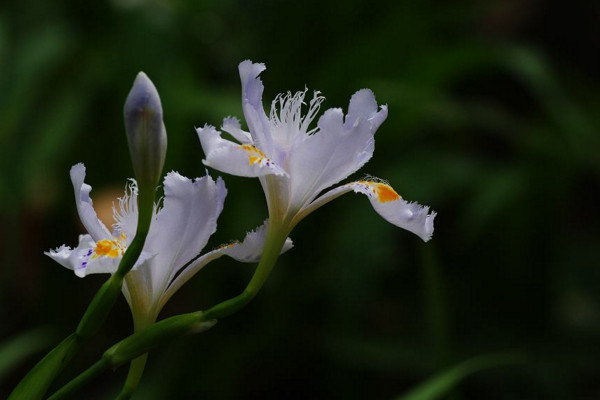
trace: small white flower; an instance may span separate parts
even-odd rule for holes
[[[168,299],[197,272],[210,261],[225,255],[244,262],[256,262],[260,257],[264,243],[265,225],[255,231],[248,233],[243,243],[236,242],[221,247],[196,258],[216,229],[218,217],[222,211],[226,192],[224,182],[219,178],[215,181],[208,175],[193,181],[172,171],[164,179],[164,199],[162,208],[156,206],[147,238],[141,255],[131,271],[126,275],[123,292],[131,308],[135,323],[145,325],[153,322]],[[74,188],[77,208],[81,221],[88,233],[79,237],[79,245],[74,249],[63,246],[45,253],[60,264],[72,270],[80,277],[96,273],[114,273],[124,253],[135,235],[138,217],[137,204],[137,190],[135,181],[129,184],[117,207],[113,207],[115,224],[111,233],[98,218],[90,197],[91,187],[84,182],[85,168],[82,163],[71,167],[70,175]],[[292,247],[289,238],[283,251]]]
[[[310,128],[324,98],[317,91],[309,102],[306,114],[302,113],[306,91],[278,95],[272,103],[269,117],[265,112],[262,105],[263,85],[259,76],[266,66],[246,60],[239,65],[242,88],[242,105],[249,132],[243,131],[237,119],[229,117],[223,121],[222,129],[236,139],[239,143],[224,139],[214,127],[207,125],[197,130],[206,158],[204,164],[224,172],[239,176],[258,177],[266,194],[271,221],[285,227],[284,231],[288,232],[303,218],[317,208],[342,194],[352,191],[367,195],[375,210],[389,222],[416,234],[425,241],[430,240],[433,230],[434,212],[429,213],[429,208],[405,201],[387,184],[378,180],[363,180],[342,185],[319,196],[322,191],[339,182],[358,170],[371,158],[374,150],[374,133],[387,116],[387,107],[377,105],[374,95],[369,89],[358,90],[351,98],[347,115],[339,108],[328,109],[318,120],[316,127]]]

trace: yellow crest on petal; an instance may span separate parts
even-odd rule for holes
[[[363,184],[370,189],[372,193],[376,196],[380,203],[384,203],[397,200],[401,198],[401,196],[395,192],[393,188],[386,184],[381,182],[365,181],[361,181],[357,182]]]
[[[260,164],[264,161],[268,162],[269,161],[265,154],[260,150],[254,146],[252,145],[241,145],[242,149],[244,149],[248,154],[249,160],[249,164],[251,165],[256,164]]]
[[[104,239],[97,242],[94,250],[93,259],[101,256],[106,256],[112,258],[116,258],[123,255],[126,249],[126,237],[124,233],[120,234],[119,238],[112,240],[108,239]]]

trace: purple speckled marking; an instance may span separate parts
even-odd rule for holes
[[[92,253],[94,251],[92,249],[88,249],[88,251],[86,255],[87,256],[89,257]]]

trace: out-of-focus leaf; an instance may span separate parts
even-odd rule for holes
[[[505,58],[506,68],[513,71],[532,91],[537,97],[546,115],[548,121],[552,121],[558,128],[562,139],[567,147],[563,147],[563,151],[568,150],[576,155],[578,159],[597,160],[596,151],[589,151],[598,147],[598,131],[599,127],[594,125],[592,117],[585,112],[583,108],[570,98],[563,87],[560,80],[548,61],[534,50],[514,46],[516,47],[509,48]],[[591,162],[597,166],[597,162]]]
[[[465,215],[465,224],[468,228],[467,234],[472,239],[483,233],[485,229],[493,218],[501,215],[511,208],[515,207],[519,198],[523,193],[527,187],[527,183],[521,171],[515,169],[489,174],[479,184],[479,189],[471,198],[467,204]]]
[[[35,126],[36,136],[31,139],[29,144],[24,150],[22,156],[22,168],[19,176],[23,192],[31,197],[36,194],[36,186],[46,177],[48,168],[53,171],[63,152],[76,134],[86,134],[82,132],[78,132],[77,128],[81,121],[82,111],[86,104],[86,99],[79,98],[76,93],[64,92],[60,98],[55,99],[41,115],[40,119]]]
[[[4,108],[0,118],[0,124],[2,131],[0,137],[3,141],[15,135],[20,122],[31,108],[31,104],[40,93],[40,87],[44,87],[43,83],[48,72],[66,58],[69,47],[72,43],[67,34],[60,29],[54,28],[49,28],[28,36],[17,50],[11,63],[5,69],[6,75],[0,77],[0,84],[6,91],[0,94],[0,104]]]
[[[3,16],[0,16],[0,72],[2,71],[5,64],[4,60],[6,56],[7,41],[6,36],[7,36],[6,31],[6,24],[4,20]]]
[[[46,132],[51,120],[45,120],[46,124],[36,131],[31,128],[33,122],[39,119],[39,105],[36,106],[36,101],[43,101],[44,108],[54,100],[48,94],[48,81],[54,68],[66,59],[73,42],[60,27],[45,28],[28,36],[19,47],[15,49],[8,64],[2,71],[0,79],[0,203],[4,209],[10,211],[16,208],[25,185],[21,185],[20,176],[15,179],[15,174],[8,171],[14,171],[14,165],[19,165],[23,159],[28,157],[23,155],[23,148],[30,149],[32,142],[40,143],[32,132]],[[35,163],[48,170],[48,166],[36,159]],[[0,58],[3,50],[0,46]],[[10,54],[10,48],[5,52]],[[71,117],[68,113],[64,117]]]
[[[23,333],[22,333],[8,341],[0,344],[0,381],[20,363],[27,358],[45,348],[49,347],[55,340],[55,336],[51,330],[47,328],[37,328]]]
[[[433,400],[441,397],[455,387],[463,380],[473,374],[480,371],[491,368],[521,363],[525,361],[523,356],[515,354],[498,354],[494,355],[488,355],[476,357],[468,360],[436,375],[419,385],[408,393],[397,398],[397,400]]]

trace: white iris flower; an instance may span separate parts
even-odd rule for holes
[[[359,90],[351,98],[347,115],[339,108],[328,109],[318,120],[316,127],[311,128],[311,122],[315,119],[324,98],[316,91],[308,104],[308,111],[303,115],[306,91],[278,95],[272,103],[269,117],[265,112],[262,105],[263,84],[259,77],[260,73],[266,69],[265,65],[246,60],[239,65],[242,88],[242,105],[249,132],[242,130],[238,120],[230,117],[224,119],[222,129],[236,139],[238,143],[223,138],[213,126],[207,125],[196,130],[206,156],[203,164],[233,175],[259,178],[266,195],[271,222],[280,224],[287,233],[302,219],[311,212],[342,194],[352,191],[366,195],[376,211],[389,222],[416,234],[426,242],[432,237],[435,212],[429,213],[429,207],[407,202],[387,184],[380,180],[372,179],[357,181],[342,185],[322,194],[324,190],[346,178],[361,168],[372,156],[374,149],[374,133],[387,116],[387,106],[377,106],[374,94],[368,89]]]
[[[123,292],[132,310],[136,331],[155,321],[162,307],[175,292],[208,262],[225,255],[244,262],[256,262],[260,258],[264,244],[266,224],[255,231],[248,233],[243,242],[236,242],[220,247],[197,258],[212,234],[216,231],[217,219],[221,212],[227,191],[221,177],[215,181],[208,175],[193,181],[175,172],[170,172],[164,179],[164,199],[162,207],[156,205],[149,232],[141,255],[131,271],[125,277]],[[113,207],[115,223],[112,232],[98,219],[90,197],[91,187],[85,183],[85,168],[82,163],[71,167],[70,175],[74,188],[77,208],[81,221],[88,233],[79,237],[79,245],[74,249],[63,246],[45,253],[60,264],[72,270],[80,277],[96,273],[115,273],[124,253],[135,235],[138,217],[137,202],[137,189],[135,181],[129,184],[117,207]],[[291,248],[291,241],[287,239],[283,252]]]

